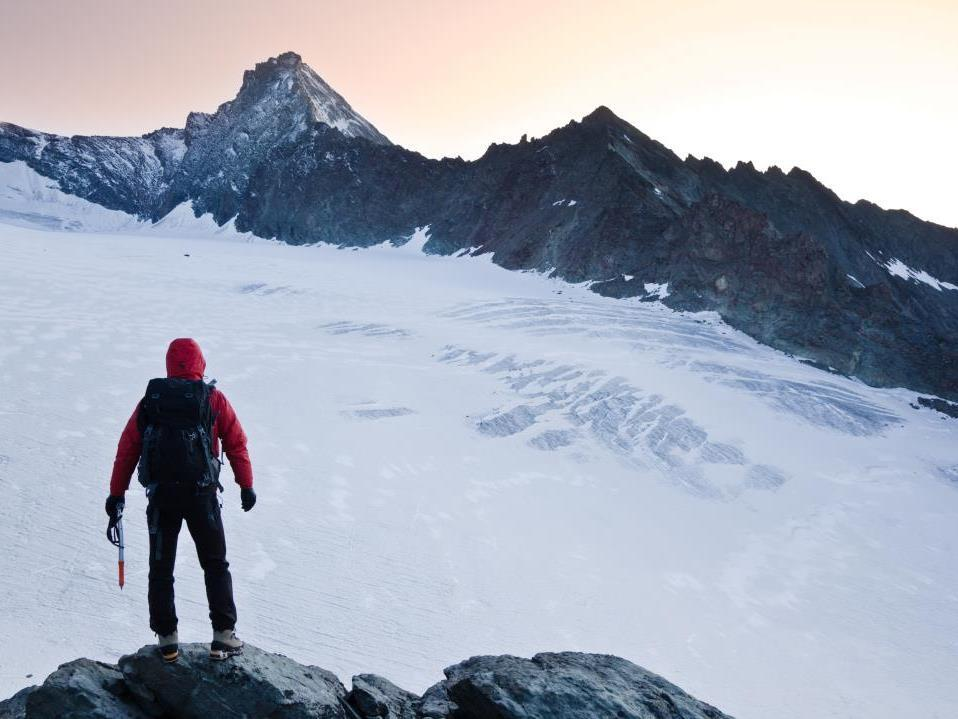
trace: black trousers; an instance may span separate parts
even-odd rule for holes
[[[197,493],[196,488],[164,487],[157,488],[151,498],[147,510],[148,525],[150,529],[150,550],[148,598],[151,630],[161,635],[170,635],[178,627],[174,601],[174,567],[179,533],[184,519],[195,545],[199,562],[204,572],[210,619],[214,630],[219,631],[235,628],[236,610],[233,598],[232,581],[226,556],[225,535],[216,491]]]

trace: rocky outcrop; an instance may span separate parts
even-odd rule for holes
[[[68,137],[36,132],[8,123],[0,123],[0,162],[24,161],[39,174],[56,180],[61,190],[111,209],[142,217],[149,217],[161,201],[170,191],[173,177],[187,150],[183,130],[165,128],[137,137],[74,136]]]
[[[140,708],[125,683],[122,672],[114,666],[85,659],[79,659],[63,665],[46,679],[42,686],[25,689],[7,701],[0,703],[0,719],[27,717],[34,719],[60,719],[71,718],[110,719],[121,717],[131,719],[146,719],[154,714]]]
[[[432,719],[529,719],[543,717],[562,719],[593,719],[600,717],[627,719],[721,719],[728,717],[717,709],[695,699],[661,677],[618,657],[606,655],[566,652],[537,654],[531,660],[510,656],[489,656],[475,657],[445,670],[446,680],[425,692],[420,717]]]
[[[958,418],[958,403],[949,402],[939,398],[925,397],[917,397],[918,406],[931,409],[953,418]]]
[[[182,647],[181,658],[174,664],[167,666],[154,647],[144,647],[135,654],[122,657],[118,664],[135,704],[156,716],[173,716],[188,719],[207,719],[221,714],[228,706],[230,715],[256,717],[278,716],[289,717],[342,717],[346,691],[335,675],[317,667],[303,666],[281,655],[268,653],[251,646],[247,648],[243,657],[234,662],[215,662],[210,660],[207,645],[189,644]]]
[[[822,366],[878,386],[899,386],[958,400],[958,232],[865,202],[846,203],[802,169],[758,171],[748,162],[727,170],[711,159],[681,158],[604,107],[543,137],[510,145],[494,145],[477,161],[429,159],[391,143],[293,53],[284,53],[247,71],[238,95],[211,114],[190,113],[183,130],[162,129],[139,138],[61,137],[0,123],[0,162],[22,161],[69,193],[155,221],[182,202],[191,202],[196,213],[210,213],[221,224],[235,217],[237,229],[295,244],[324,242],[351,247],[402,241],[417,227],[431,227],[427,253],[490,253],[501,267],[544,271],[573,282],[591,281],[596,292],[615,297],[657,298],[678,310],[715,310],[729,323],[762,342]]]
[[[61,666],[40,686],[26,689],[0,704],[0,719],[209,719],[213,717],[307,719],[592,719],[728,719],[722,712],[697,700],[664,679],[619,657],[569,652],[540,654],[530,659],[507,656],[479,656],[445,669],[446,679],[427,690],[421,698],[373,674],[355,676],[349,692],[332,673],[247,645],[243,655],[222,663],[209,660],[206,645],[183,645],[178,663],[166,665],[152,645],[120,659],[118,667],[82,659]]]
[[[352,677],[352,689],[348,696],[349,705],[362,717],[380,717],[392,719],[416,719],[422,715],[422,699],[416,695],[398,687],[385,678],[370,674],[363,674]]]

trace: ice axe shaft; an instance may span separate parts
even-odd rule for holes
[[[117,524],[118,536],[118,583],[121,590],[122,590],[125,582],[124,571],[124,533],[122,519],[122,511],[118,518]]]
[[[124,533],[122,521],[123,511],[123,502],[116,502],[112,510],[111,519],[106,531],[106,535],[109,541],[118,548],[118,583],[122,591],[125,582],[124,571]],[[110,503],[108,503],[108,511],[110,511]]]

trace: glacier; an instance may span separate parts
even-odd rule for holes
[[[371,670],[419,692],[447,665],[468,655],[573,650],[614,653],[651,668],[739,718],[949,716],[958,702],[958,566],[953,558],[958,539],[958,422],[912,404],[915,394],[825,373],[729,328],[713,313],[678,313],[657,302],[606,298],[542,274],[508,272],[486,255],[453,257],[422,254],[429,227],[409,227],[409,243],[356,249],[285,245],[222,228],[185,205],[155,226],[66,195],[22,165],[0,163],[0,508],[0,632],[7,650],[0,668],[0,696],[8,695],[79,654],[113,662],[132,645],[147,643],[145,498],[134,480],[127,498],[127,587],[119,592],[102,508],[118,434],[149,378],[162,373],[165,347],[173,336],[195,336],[247,429],[260,503],[245,516],[227,471],[224,515],[239,612],[238,631],[249,642],[334,670],[340,677]],[[209,632],[201,572],[186,540],[176,570],[182,640],[205,641]]]

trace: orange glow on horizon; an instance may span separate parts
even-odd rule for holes
[[[954,0],[854,0],[783,2],[751,0],[546,2],[542,0],[473,3],[397,0],[392,2],[216,1],[169,0],[163,4],[117,0],[4,0],[0,30],[0,120],[63,134],[140,134],[161,126],[182,126],[189,110],[210,111],[236,94],[244,69],[286,50],[294,50],[392,141],[429,156],[478,157],[491,142],[515,142],[524,132],[536,137],[604,105],[680,155],[710,156],[727,165],[747,159],[759,166],[803,167],[848,200],[867,199],[889,208],[904,208],[925,219],[958,227],[952,175],[958,164],[958,41],[958,3]]]

